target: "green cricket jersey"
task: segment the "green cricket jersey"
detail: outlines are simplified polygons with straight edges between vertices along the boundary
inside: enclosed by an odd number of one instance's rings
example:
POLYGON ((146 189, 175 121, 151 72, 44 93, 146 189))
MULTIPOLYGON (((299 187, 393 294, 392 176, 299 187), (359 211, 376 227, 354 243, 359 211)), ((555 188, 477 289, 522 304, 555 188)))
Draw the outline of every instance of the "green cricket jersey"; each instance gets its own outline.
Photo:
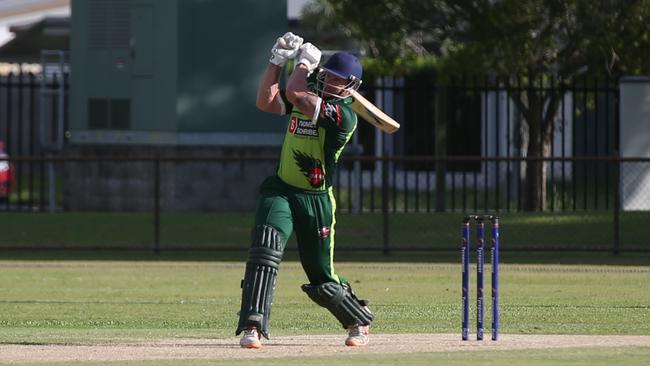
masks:
POLYGON ((339 157, 345 146, 352 136, 357 126, 357 115, 351 110, 352 97, 341 100, 322 100, 317 116, 306 116, 291 105, 282 92, 287 112, 290 113, 290 119, 283 143, 277 175, 287 184, 300 189, 315 191, 325 191, 333 185, 334 174, 339 157))

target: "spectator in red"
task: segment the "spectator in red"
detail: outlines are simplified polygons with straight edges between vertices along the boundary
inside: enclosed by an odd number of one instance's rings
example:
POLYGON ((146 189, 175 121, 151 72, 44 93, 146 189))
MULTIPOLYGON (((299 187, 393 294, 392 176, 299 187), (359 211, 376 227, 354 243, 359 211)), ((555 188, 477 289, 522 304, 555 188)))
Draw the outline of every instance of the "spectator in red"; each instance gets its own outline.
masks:
MULTIPOLYGON (((9 199, 9 195, 14 185, 15 179, 12 165, 6 160, 0 160, 0 204, 7 204, 9 199)), ((9 158, 5 150, 5 143, 2 141, 0 141, 0 159, 5 158, 9 158)))

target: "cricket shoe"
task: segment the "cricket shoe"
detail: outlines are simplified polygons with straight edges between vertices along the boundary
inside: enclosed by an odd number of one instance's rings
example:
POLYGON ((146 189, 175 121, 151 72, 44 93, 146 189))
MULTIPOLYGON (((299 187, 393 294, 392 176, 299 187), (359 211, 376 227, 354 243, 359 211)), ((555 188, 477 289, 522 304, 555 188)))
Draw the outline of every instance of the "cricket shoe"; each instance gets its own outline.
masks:
POLYGON ((257 349, 262 348, 262 345, 260 341, 260 335, 255 327, 250 327, 245 329, 242 337, 240 340, 240 345, 242 348, 257 349))
POLYGON ((348 337, 345 342, 346 346, 366 346, 369 342, 369 325, 364 326, 360 325, 354 325, 349 327, 348 328, 348 337))

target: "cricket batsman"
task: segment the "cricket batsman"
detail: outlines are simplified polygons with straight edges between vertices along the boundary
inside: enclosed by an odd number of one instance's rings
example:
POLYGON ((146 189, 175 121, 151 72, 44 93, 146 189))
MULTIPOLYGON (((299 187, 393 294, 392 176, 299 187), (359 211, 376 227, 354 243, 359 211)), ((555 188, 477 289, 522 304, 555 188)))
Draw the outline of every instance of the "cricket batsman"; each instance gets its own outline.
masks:
POLYGON ((367 306, 368 302, 360 299, 354 294, 348 281, 336 273, 333 264, 335 240, 335 201, 332 188, 338 159, 357 127, 357 117, 350 107, 352 100, 348 91, 357 89, 361 83, 362 66, 355 56, 345 52, 336 53, 319 69, 321 51, 310 43, 304 43, 301 37, 289 32, 278 39, 271 50, 271 58, 259 85, 256 105, 260 110, 270 113, 290 116, 276 174, 265 179, 261 184, 250 248, 242 288, 242 298, 236 335, 243 334, 239 344, 245 348, 262 348, 261 337, 269 339, 269 323, 274 292, 284 248, 291 234, 295 231, 301 263, 309 282, 301 287, 310 299, 330 312, 348 332, 346 346, 363 346, 369 344, 368 331, 374 317, 367 306), (284 91, 278 83, 284 64, 291 59, 295 59, 295 66, 284 91))

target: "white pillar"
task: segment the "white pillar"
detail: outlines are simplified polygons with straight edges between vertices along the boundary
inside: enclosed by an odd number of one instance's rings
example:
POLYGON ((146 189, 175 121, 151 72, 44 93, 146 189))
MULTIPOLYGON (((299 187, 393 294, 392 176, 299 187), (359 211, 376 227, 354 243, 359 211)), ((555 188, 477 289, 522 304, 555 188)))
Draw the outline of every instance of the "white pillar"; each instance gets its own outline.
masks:
MULTIPOLYGON (((650 77, 623 77, 620 82, 620 157, 650 158, 650 77)), ((642 162, 627 162, 621 164, 620 184, 621 196, 621 207, 624 211, 641 210, 645 211, 650 210, 650 164, 642 162)))

